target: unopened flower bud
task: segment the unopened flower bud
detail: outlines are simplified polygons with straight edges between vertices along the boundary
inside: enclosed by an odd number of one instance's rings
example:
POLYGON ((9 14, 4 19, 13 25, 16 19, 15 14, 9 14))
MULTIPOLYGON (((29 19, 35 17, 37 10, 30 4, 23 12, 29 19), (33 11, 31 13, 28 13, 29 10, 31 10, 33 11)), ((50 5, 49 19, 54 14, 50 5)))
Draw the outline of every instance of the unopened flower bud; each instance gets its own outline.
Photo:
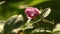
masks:
POLYGON ((27 7, 25 11, 25 14, 28 16, 26 17, 31 19, 39 15, 40 14, 42 13, 36 8, 31 7, 27 7))

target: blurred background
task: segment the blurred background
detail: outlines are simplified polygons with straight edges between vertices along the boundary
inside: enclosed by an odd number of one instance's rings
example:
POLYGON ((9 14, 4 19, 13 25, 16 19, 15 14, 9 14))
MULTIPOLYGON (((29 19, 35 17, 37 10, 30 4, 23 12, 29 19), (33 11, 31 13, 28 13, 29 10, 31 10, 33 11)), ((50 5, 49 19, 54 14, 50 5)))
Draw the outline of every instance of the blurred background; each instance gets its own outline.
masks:
MULTIPOLYGON (((52 21, 53 19, 55 23, 55 24, 60 23, 60 0, 0 0, 0 20, 7 20, 8 18, 14 15, 16 15, 23 14, 24 16, 25 17, 26 17, 24 12, 26 7, 35 7, 39 9, 40 11, 40 9, 51 8, 51 12, 49 16, 45 18, 52 21)), ((1 21, 3 22, 5 21, 1 21)))

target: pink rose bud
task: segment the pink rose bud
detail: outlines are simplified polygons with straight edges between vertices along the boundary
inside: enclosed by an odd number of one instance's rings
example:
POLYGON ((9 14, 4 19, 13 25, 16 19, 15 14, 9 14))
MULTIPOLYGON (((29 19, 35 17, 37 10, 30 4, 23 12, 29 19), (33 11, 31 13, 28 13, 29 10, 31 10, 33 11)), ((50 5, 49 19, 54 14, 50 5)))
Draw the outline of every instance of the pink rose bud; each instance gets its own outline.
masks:
POLYGON ((26 17, 32 19, 42 13, 36 8, 31 7, 27 7, 25 11, 25 14, 28 16, 26 17))

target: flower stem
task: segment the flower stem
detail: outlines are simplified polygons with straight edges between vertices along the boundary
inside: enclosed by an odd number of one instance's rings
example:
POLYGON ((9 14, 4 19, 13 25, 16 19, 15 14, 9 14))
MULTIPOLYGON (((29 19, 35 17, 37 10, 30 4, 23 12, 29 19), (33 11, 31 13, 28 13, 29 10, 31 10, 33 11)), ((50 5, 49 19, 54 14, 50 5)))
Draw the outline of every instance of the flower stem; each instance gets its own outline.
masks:
POLYGON ((24 24, 27 25, 30 23, 31 19, 28 19, 26 23, 24 24))
POLYGON ((53 22, 43 18, 42 18, 34 22, 33 23, 33 24, 38 22, 42 20, 43 22, 50 23, 54 25, 54 20, 53 22))
POLYGON ((25 30, 28 24, 29 26, 31 19, 28 19, 26 23, 22 26, 20 28, 21 30, 25 30))

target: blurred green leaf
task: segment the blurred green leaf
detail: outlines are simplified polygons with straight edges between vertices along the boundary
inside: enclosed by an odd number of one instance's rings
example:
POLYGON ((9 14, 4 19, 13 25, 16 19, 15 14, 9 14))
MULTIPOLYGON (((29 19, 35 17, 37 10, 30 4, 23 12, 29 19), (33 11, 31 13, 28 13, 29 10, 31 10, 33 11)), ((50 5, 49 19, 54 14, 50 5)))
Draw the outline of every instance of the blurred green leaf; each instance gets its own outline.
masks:
POLYGON ((4 2, 5 4, 5 1, 1 1, 3 2, 0 2, 0 4, 1 6, 4 2))
POLYGON ((52 34, 49 32, 35 32, 32 34, 52 34))
POLYGON ((35 29, 31 28, 33 29, 28 29, 24 30, 24 34, 32 34, 32 31, 35 29))
POLYGON ((50 14, 51 10, 50 8, 47 8, 43 10, 42 13, 42 17, 45 18, 50 14))
POLYGON ((60 31, 60 23, 59 23, 57 24, 56 24, 53 30, 53 32, 58 31, 60 31))
POLYGON ((51 1, 49 0, 35 0, 30 3, 28 3, 28 6, 33 6, 38 4, 41 3, 48 1, 51 1))
POLYGON ((51 34, 60 34, 60 31, 56 31, 51 34))
POLYGON ((23 26, 23 19, 22 15, 15 15, 11 17, 10 17, 6 23, 4 27, 4 34, 10 34, 11 33, 13 29, 15 29, 21 26, 22 24, 23 26), (8 29, 8 30, 7 31, 7 29, 8 29))

